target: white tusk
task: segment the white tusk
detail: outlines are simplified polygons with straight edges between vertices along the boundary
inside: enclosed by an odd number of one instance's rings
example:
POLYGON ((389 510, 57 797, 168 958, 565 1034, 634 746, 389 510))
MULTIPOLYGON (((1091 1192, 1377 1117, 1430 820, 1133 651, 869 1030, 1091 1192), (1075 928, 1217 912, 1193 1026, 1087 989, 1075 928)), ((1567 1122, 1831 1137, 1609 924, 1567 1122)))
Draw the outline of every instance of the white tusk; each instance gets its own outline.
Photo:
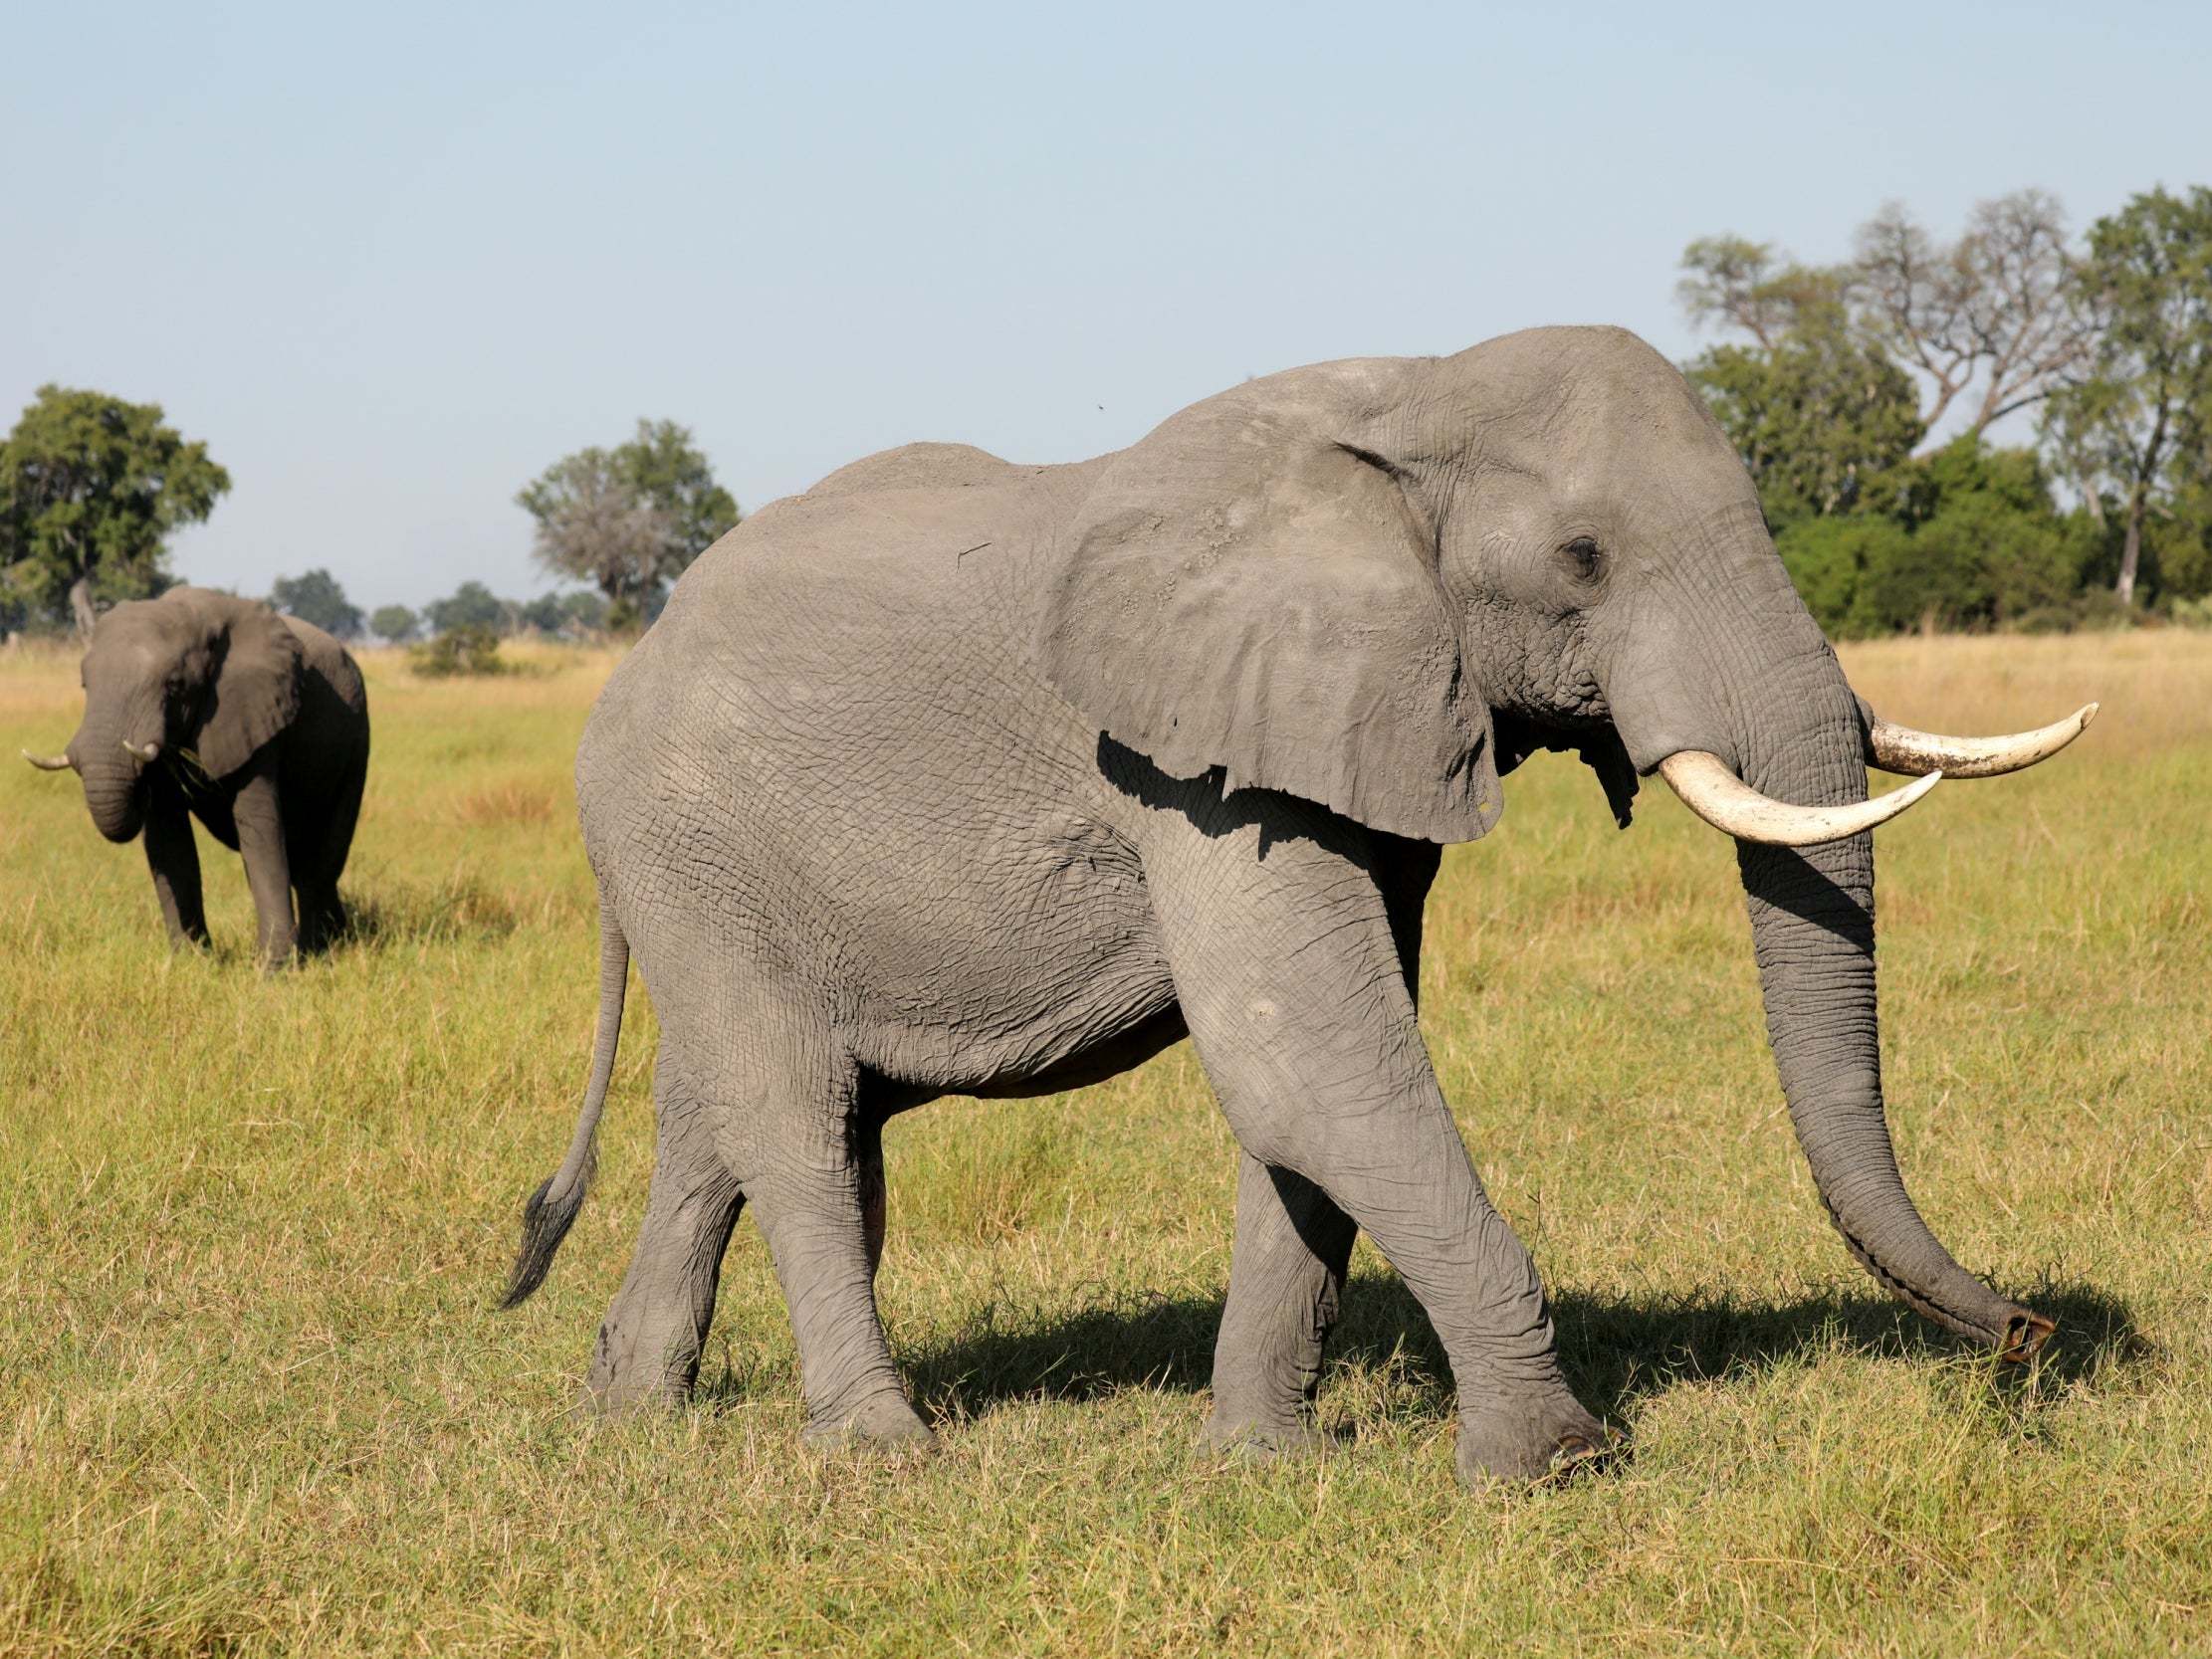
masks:
POLYGON ((1868 762, 1883 771, 1915 776, 1939 769, 1952 777, 1988 777, 2012 772, 2042 762, 2072 742, 2096 717, 2100 706, 2093 702, 2065 719, 2041 728, 2005 736, 1971 738, 1925 732, 1877 719, 1869 735, 1868 762))
POLYGON ((67 755, 42 756, 23 750, 23 757, 34 766, 45 771, 56 771, 70 769, 71 763, 67 755))
POLYGON ((1795 805, 1775 800, 1748 786, 1716 755, 1706 751, 1682 750, 1668 756, 1659 764, 1659 774, 1693 813, 1716 829, 1744 841, 1802 847, 1845 839, 1872 829, 1905 810, 1929 791, 1943 774, 1931 771, 1917 782, 1866 802, 1829 806, 1795 805))
POLYGON ((160 752, 160 743, 151 741, 141 746, 132 744, 128 739, 122 739, 121 747, 134 758, 145 763, 150 763, 157 759, 160 752))

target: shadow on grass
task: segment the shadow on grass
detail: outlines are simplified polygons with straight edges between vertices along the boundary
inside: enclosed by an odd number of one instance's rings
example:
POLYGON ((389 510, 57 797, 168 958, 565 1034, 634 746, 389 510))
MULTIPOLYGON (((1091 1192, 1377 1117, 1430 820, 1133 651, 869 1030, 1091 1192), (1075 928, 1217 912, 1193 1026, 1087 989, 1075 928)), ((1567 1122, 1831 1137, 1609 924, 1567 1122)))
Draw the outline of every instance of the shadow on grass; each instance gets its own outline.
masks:
POLYGON ((346 892, 347 928, 326 947, 325 954, 390 945, 453 942, 464 938, 499 939, 513 934, 527 918, 511 896, 495 891, 472 876, 458 875, 428 887, 384 883, 374 898, 346 892))
MULTIPOLYGON (((1942 1331, 1892 1300, 1854 1290, 1761 1305, 1718 1294, 1645 1301, 1564 1294, 1552 1303, 1565 1370, 1581 1398, 1603 1417, 1619 1420, 1637 1400, 1685 1381, 1755 1374, 1838 1346, 1860 1353, 1935 1361, 1988 1359, 1988 1349, 1942 1331)), ((905 1356, 917 1401, 927 1411, 971 1416, 1008 1399, 1084 1400, 1132 1387, 1194 1393, 1210 1386, 1214 1344, 1222 1306, 1219 1298, 1140 1296, 1063 1319, 1001 1323, 992 1314, 948 1344, 905 1356)), ((1395 1366, 1421 1406, 1443 1418, 1453 1409, 1449 1370, 1427 1317, 1395 1275, 1356 1274, 1345 1292, 1345 1314, 1328 1348, 1329 1365, 1395 1366)), ((2036 1366, 1997 1366, 2005 1383, 2034 1374, 2062 1384, 2149 1355, 2124 1304, 2089 1286, 2047 1287, 2029 1299, 2060 1326, 2036 1366)))

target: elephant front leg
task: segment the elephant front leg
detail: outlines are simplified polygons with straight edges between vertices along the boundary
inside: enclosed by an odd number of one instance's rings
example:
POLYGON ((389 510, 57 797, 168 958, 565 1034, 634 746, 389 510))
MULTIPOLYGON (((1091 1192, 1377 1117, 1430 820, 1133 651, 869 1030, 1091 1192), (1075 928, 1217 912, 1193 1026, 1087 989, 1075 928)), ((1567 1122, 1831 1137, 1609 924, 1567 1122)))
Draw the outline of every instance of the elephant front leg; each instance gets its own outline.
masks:
MULTIPOLYGON (((1208 1443, 1265 1457, 1324 1445, 1311 1420, 1325 1347, 1338 1316, 1357 1225, 1319 1187, 1288 1169, 1270 1166, 1247 1153, 1241 1155, 1230 1280, 1216 1351, 1208 1443)), ((1423 909, 1441 851, 1433 844, 1394 841, 1379 883, 1408 998, 1418 1005, 1423 909)))
POLYGON ((1336 1321, 1357 1226, 1310 1180, 1245 1153, 1241 1159, 1230 1282, 1215 1355, 1212 1411, 1205 1431, 1210 1446, 1265 1456, 1318 1448, 1323 1441, 1312 1425, 1312 1410, 1326 1340, 1336 1321))
POLYGON ((312 955, 327 950, 344 935, 348 925, 347 915, 334 887, 319 882, 302 884, 298 891, 298 944, 301 952, 312 955))
POLYGON ((208 943, 197 849, 188 814, 182 805, 157 796, 149 805, 142 833, 144 851, 171 947, 208 943))
POLYGON ((289 856, 276 778, 264 771, 250 777, 232 802, 239 846, 257 914, 259 955, 265 969, 287 965, 295 954, 296 936, 289 856))
MULTIPOLYGON (((1459 1474, 1535 1477, 1606 1447, 1609 1434, 1574 1396, 1558 1364, 1552 1322, 1533 1262, 1478 1181, 1424 1047, 1383 897, 1358 842, 1323 825, 1317 835, 1276 837, 1260 859, 1256 830, 1181 840, 1169 855, 1146 860, 1167 954, 1196 1047, 1241 1147, 1260 1162, 1301 1175, 1368 1234, 1422 1303, 1450 1359, 1459 1397, 1459 1474)), ((1271 1270, 1310 1298, 1314 1269, 1271 1270)), ((1277 1378, 1307 1362, 1302 1341, 1277 1378)), ((1282 1382, 1276 1381, 1272 1409, 1282 1410, 1282 1382)))
POLYGON ((882 1121, 870 1115, 855 1125, 853 1152, 859 1190, 865 1252, 871 1284, 879 1271, 887 1229, 887 1189, 882 1141, 882 1121))

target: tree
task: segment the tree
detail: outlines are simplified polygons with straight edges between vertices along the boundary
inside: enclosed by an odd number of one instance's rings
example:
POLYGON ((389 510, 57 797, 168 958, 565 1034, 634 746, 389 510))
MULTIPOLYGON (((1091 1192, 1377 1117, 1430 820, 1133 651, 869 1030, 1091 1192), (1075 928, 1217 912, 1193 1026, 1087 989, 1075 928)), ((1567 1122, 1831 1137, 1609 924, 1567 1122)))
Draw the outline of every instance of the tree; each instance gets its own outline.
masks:
POLYGON ((2093 492, 2109 487, 2117 497, 2121 518, 2121 552, 2113 589, 2122 605, 2134 604, 2146 521, 2157 499, 2176 481, 2177 465, 2199 449, 2212 416, 2212 189, 2197 185, 2181 196, 2159 189, 2136 195, 2122 211, 2099 220, 2090 232, 2090 249, 2069 286, 2072 299, 2094 332, 2095 344, 2049 399, 2043 428, 2046 442, 2067 471, 2093 492))
POLYGON ((44 385, 0 448, 0 565, 28 604, 55 613, 66 605, 82 635, 91 633, 97 602, 154 596, 171 584, 164 562, 166 537, 176 527, 205 519, 231 484, 227 473, 210 459, 203 443, 186 440, 164 421, 160 405, 132 404, 100 392, 44 385))
POLYGON ((560 605, 570 627, 580 633, 594 632, 605 625, 609 607, 602 595, 589 589, 575 589, 560 597, 560 605))
POLYGON ((1931 435, 1947 411, 1978 379, 1982 393, 1963 432, 1977 436, 2002 417, 2043 399, 2090 348, 2080 311, 2067 301, 2072 264, 2063 209, 2055 196, 2028 188, 1977 204, 1960 239, 1947 246, 1935 242, 1900 203, 1888 203, 1859 229, 1849 283, 1857 325, 1931 382, 1931 402, 1921 417, 1931 435))
POLYGON ((288 612, 340 639, 356 638, 364 628, 363 612, 349 602, 340 584, 327 569, 316 568, 298 577, 278 577, 272 584, 269 603, 280 611, 288 612))
POLYGON ((466 581, 449 597, 434 601, 424 607, 424 618, 433 633, 442 634, 464 628, 475 627, 497 631, 506 624, 506 607, 482 582, 466 581))
POLYGON ((1898 484, 1893 476, 1922 436, 1915 391, 1908 376, 1881 352, 1853 338, 1834 311, 1799 312, 1817 319, 1776 334, 1772 346, 1721 345, 1707 351, 1685 368, 1752 474, 1770 524, 1778 528, 1798 518, 1838 515, 1883 503, 1898 484))
POLYGON ((518 495, 517 501, 537 521, 534 554, 548 571, 592 582, 608 600, 610 625, 625 626, 653 612, 664 586, 741 518, 736 501, 714 481, 710 465, 692 444, 690 431, 672 422, 639 421, 633 440, 612 449, 588 448, 560 460, 518 495))
POLYGON ((2058 515, 2043 468, 2032 450, 1990 448, 1973 434, 1962 434, 1932 455, 1912 460, 1899 472, 1900 487, 1882 512, 1799 519, 1780 530, 1776 545, 1809 609, 1831 635, 1865 637, 1924 626, 1982 628, 2042 617, 2069 618, 2084 565, 2095 549, 2094 526, 2058 515))
POLYGON ((512 613, 515 630, 527 627, 549 634, 559 633, 568 620, 557 595, 546 594, 531 600, 513 602, 512 613))
POLYGON ((390 604, 376 609, 369 618, 369 628, 380 638, 390 643, 399 644, 412 640, 419 630, 420 622, 415 612, 404 605, 390 604))
POLYGON ((1676 298, 1694 327, 1732 327, 1749 334, 1762 349, 1773 350, 1786 338, 1810 327, 1831 326, 1838 322, 1849 296, 1844 273, 1803 266, 1787 260, 1769 245, 1729 235, 1697 239, 1686 247, 1680 263, 1684 275, 1677 284, 1676 298))

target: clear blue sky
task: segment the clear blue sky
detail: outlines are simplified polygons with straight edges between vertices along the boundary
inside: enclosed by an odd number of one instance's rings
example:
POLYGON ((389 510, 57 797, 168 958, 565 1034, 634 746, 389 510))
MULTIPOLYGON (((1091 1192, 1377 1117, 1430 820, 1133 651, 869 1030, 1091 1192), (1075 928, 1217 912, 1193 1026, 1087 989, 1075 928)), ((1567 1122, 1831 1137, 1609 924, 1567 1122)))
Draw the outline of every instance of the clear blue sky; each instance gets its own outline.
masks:
POLYGON ((425 601, 474 576, 512 595, 544 590, 514 491, 566 450, 622 438, 640 415, 684 421, 749 510, 868 451, 921 437, 973 442, 1017 460, 1064 460, 1125 445, 1178 406, 1250 375, 1346 353, 1445 351, 1532 322, 1619 321, 1679 357, 1694 347, 1671 299, 1679 249, 1695 235, 1732 230, 1833 259, 1863 217, 1893 196, 1948 233, 1976 199, 2032 184, 2058 192, 2080 225, 2143 188, 2212 178, 2212 6, 1795 6, 819 5, 102 5, 18 7, 0 35, 0 423, 49 379, 157 402, 232 471, 234 492, 175 547, 183 575, 261 593, 274 575, 327 564, 362 604, 425 601))

